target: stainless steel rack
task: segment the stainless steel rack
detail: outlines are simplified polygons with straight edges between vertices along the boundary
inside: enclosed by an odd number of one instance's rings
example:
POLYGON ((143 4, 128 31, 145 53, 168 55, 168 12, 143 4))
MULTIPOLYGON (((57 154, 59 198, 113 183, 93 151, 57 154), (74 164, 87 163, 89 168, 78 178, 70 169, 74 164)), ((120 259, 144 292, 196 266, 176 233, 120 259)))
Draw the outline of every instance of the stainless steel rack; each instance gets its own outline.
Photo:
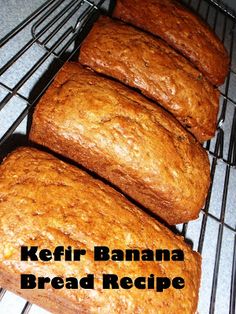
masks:
MULTIPOLYGON (((224 85, 220 87, 221 96, 218 129, 214 138, 203 145, 208 150, 211 163, 211 174, 212 182, 205 205, 198 220, 177 227, 178 231, 192 244, 193 248, 201 253, 203 258, 202 283, 200 291, 199 314, 212 313, 227 313, 234 314, 236 310, 236 37, 235 30, 236 14, 219 1, 201 0, 185 1, 185 3, 199 14, 213 29, 223 42, 229 52, 231 59, 230 71, 224 85)), ((98 15, 102 6, 107 10, 112 5, 112 1, 68 0, 49 0, 40 2, 43 4, 0 40, 0 158, 4 157, 10 149, 25 141, 27 132, 27 124, 30 117, 31 110, 50 83, 55 75, 64 63, 75 56, 79 49, 79 45, 88 32, 94 20, 98 15)), ((0 313, 44 313, 46 312, 7 291, 0 289, 0 313)))

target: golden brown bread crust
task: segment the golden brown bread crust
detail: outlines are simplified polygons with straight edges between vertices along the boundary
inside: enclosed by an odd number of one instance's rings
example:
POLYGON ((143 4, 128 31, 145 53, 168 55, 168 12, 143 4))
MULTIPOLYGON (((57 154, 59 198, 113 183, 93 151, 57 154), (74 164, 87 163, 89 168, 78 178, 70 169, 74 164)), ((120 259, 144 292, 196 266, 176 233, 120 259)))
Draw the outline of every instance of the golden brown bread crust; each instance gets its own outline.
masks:
POLYGON ((127 194, 171 224, 175 224, 188 221, 197 218, 206 196, 210 181, 208 156, 205 151, 191 135, 183 129, 179 123, 166 112, 137 93, 118 83, 102 77, 74 63, 65 65, 52 84, 40 101, 36 108, 30 133, 30 139, 74 160, 108 180, 117 186, 127 194))
POLYGON ((97 71, 113 77, 131 86, 139 89, 145 95, 158 102, 166 109, 172 113, 180 122, 184 126, 201 142, 209 139, 213 136, 216 129, 217 116, 219 104, 219 93, 202 75, 198 70, 194 69, 190 63, 183 57, 179 55, 162 41, 154 37, 121 22, 113 21, 107 17, 102 17, 94 26, 82 45, 79 59, 81 63, 90 67, 97 71))
POLYGON ((205 23, 202 19, 183 6, 178 1, 172 0, 151 0, 147 1, 137 0, 117 0, 113 16, 130 23, 163 38, 167 43, 180 52, 195 64, 195 66, 215 85, 219 85, 223 83, 228 72, 230 59, 224 46, 219 39, 205 23))
POLYGON ((8 156, 0 168, 0 233, 1 238, 0 247, 0 285, 57 314, 64 313, 98 313, 99 308, 103 314, 128 313, 157 313, 166 313, 167 309, 171 313, 183 314, 196 313, 201 269, 201 260, 200 255, 189 248, 182 239, 174 234, 155 220, 134 206, 120 194, 100 181, 94 179, 84 172, 63 162, 48 154, 29 148, 20 148, 8 156), (116 262, 112 261, 100 262, 95 262, 93 258, 94 246, 106 245, 111 249, 166 249, 170 250, 177 249, 183 250, 185 256, 184 261, 152 262, 116 262), (140 290, 133 288, 129 290, 100 290, 102 273, 114 273, 120 277, 127 276, 134 278, 141 276, 148 276, 153 273, 157 276, 172 278, 178 276, 185 279, 185 288, 178 290, 170 288, 159 294, 153 290, 140 290), (85 290, 48 289, 44 290, 20 290, 20 273, 29 273, 39 276, 60 277, 65 278, 70 276, 79 278, 87 274, 95 274, 95 289, 85 290), (39 262, 20 261, 20 249, 22 245, 39 247, 54 250, 57 245, 61 245, 65 247, 84 248, 87 252, 82 258, 80 262, 39 262))

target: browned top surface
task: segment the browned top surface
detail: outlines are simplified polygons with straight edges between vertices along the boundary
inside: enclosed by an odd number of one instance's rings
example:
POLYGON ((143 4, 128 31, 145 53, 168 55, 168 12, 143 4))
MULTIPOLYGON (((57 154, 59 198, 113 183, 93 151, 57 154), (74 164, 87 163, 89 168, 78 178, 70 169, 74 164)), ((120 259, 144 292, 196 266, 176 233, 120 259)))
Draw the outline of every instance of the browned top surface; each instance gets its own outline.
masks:
MULTIPOLYGON (((136 198, 135 191, 126 187, 135 182, 141 187, 143 195, 154 199, 154 211, 159 214, 158 209, 164 208, 163 216, 170 223, 175 223, 192 219, 197 217, 200 209, 204 202, 209 183, 209 164, 206 152, 189 133, 184 130, 178 122, 162 109, 147 100, 143 97, 120 84, 99 76, 94 73, 75 64, 66 64, 39 103, 34 114, 33 123, 30 135, 31 139, 71 158, 98 173, 117 185, 132 197, 136 198)), ((150 205, 144 202, 145 207, 150 205)), ((142 199, 137 198, 142 204, 142 199)))
POLYGON ((117 4, 114 12, 114 16, 149 31, 154 34, 159 36, 168 42, 171 46, 175 48, 192 61, 209 80, 214 84, 219 85, 223 83, 229 69, 229 57, 226 50, 221 42, 208 26, 196 15, 176 1, 172 0, 151 0, 147 1, 137 0, 117 0, 117 4))
MULTIPOLYGON (((95 274, 96 280, 95 285, 101 288, 101 279, 102 273, 114 273, 121 277, 126 275, 134 278, 138 276, 148 276, 152 273, 158 276, 167 276, 171 278, 181 275, 185 280, 187 286, 182 290, 169 289, 162 293, 158 293, 152 290, 146 290, 142 291, 134 288, 129 290, 103 290, 98 288, 93 290, 52 290, 47 292, 61 296, 71 309, 70 302, 77 306, 75 313, 98 313, 99 308, 104 313, 156 313, 156 309, 161 313, 194 313, 196 306, 200 273, 200 256, 190 250, 180 238, 174 235, 156 221, 138 209, 126 200, 122 195, 78 169, 66 164, 47 154, 30 148, 22 148, 12 153, 0 167, 0 269, 1 281, 7 289, 8 284, 3 282, 5 272, 9 273, 19 281, 19 273, 34 273, 39 276, 79 277, 89 273, 95 274), (105 245, 112 249, 138 248, 141 250, 146 248, 157 249, 163 248, 184 250, 185 256, 185 262, 93 262, 93 248, 100 245, 105 245), (21 245, 35 245, 44 248, 54 249, 56 245, 61 245, 87 249, 87 253, 80 262, 21 262, 19 255, 21 245)), ((50 306, 39 299, 39 303, 53 311, 57 305, 50 306)))
POLYGON ((192 67, 190 63, 183 57, 179 55, 162 41, 121 22, 113 21, 107 17, 101 17, 95 24, 93 28, 81 46, 80 59, 81 63, 89 66, 97 71, 114 77, 131 86, 139 89, 146 95, 159 103, 169 111, 201 141, 211 138, 215 132, 218 109, 219 93, 202 75, 199 71, 192 67))

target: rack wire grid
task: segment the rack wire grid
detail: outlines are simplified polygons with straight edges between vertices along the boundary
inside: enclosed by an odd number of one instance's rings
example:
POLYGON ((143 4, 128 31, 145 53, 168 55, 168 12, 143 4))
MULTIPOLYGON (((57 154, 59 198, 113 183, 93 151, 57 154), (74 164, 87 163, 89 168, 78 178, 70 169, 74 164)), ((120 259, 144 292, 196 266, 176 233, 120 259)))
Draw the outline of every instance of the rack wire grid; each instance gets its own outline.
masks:
MULTIPOLYGON (((198 250, 202 256, 202 278, 198 310, 199 314, 212 313, 227 313, 234 314, 236 306, 236 40, 235 31, 236 14, 219 1, 203 0, 185 0, 185 4, 197 12, 210 26, 222 41, 229 53, 231 60, 230 72, 224 84, 220 88, 221 95, 218 127, 215 137, 210 141, 204 143, 204 147, 208 151, 211 164, 211 177, 212 181, 206 202, 198 219, 187 224, 179 225, 176 230, 184 236, 187 242, 192 244, 193 249, 198 250)), ((68 0, 37 0, 37 6, 41 1, 41 6, 22 21, 8 34, 9 26, 1 30, 1 34, 6 34, 0 41, 0 158, 4 157, 12 147, 16 146, 27 138, 27 124, 29 117, 29 113, 51 82, 58 71, 66 61, 72 58, 78 50, 81 42, 88 32, 93 22, 100 12, 102 8, 108 11, 113 5, 112 1, 68 0)), ((8 314, 13 313, 48 313, 42 309, 30 303, 8 291, 0 288, 0 313, 8 314)))

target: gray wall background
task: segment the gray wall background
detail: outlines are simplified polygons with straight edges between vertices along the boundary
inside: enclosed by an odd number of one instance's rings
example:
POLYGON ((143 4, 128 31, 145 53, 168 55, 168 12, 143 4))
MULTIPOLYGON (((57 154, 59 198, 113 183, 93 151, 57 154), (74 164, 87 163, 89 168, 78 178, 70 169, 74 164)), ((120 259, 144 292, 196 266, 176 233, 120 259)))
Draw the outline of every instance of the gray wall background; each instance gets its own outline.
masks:
POLYGON ((223 2, 229 6, 236 12, 236 0, 223 0, 223 2))

